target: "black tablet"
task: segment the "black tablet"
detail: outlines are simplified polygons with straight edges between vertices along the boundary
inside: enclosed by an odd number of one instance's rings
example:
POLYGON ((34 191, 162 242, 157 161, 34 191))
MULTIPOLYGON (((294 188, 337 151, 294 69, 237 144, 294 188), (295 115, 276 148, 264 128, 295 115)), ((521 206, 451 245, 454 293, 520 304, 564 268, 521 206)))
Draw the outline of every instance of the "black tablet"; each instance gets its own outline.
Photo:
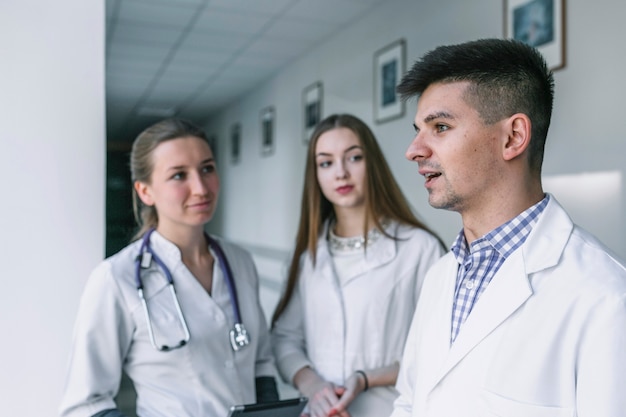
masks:
POLYGON ((307 398, 303 397, 290 399, 270 403, 248 404, 233 406, 231 408, 228 417, 299 417, 307 402, 307 398))

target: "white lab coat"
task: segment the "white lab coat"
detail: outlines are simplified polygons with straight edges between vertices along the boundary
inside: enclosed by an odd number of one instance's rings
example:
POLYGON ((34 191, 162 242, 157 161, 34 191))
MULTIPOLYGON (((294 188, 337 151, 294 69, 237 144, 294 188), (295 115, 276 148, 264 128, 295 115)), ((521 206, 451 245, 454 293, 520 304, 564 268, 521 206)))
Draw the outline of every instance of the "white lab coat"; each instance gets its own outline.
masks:
MULTIPOLYGON (((367 248, 365 262, 346 280, 340 283, 336 274, 326 238, 320 238, 317 248, 317 262, 314 268, 308 254, 303 255, 298 283, 288 306, 274 326, 272 333, 272 344, 279 371, 286 381, 292 382, 296 371, 309 365, 327 380, 340 385, 356 370, 387 366, 400 361, 404 344, 426 271, 442 254, 442 249, 437 239, 421 229, 391 223, 386 229, 396 240, 382 236, 367 248)), ((390 414, 397 392, 393 386, 373 388, 363 393, 349 406, 352 417, 378 417, 390 414)), ((328 224, 321 235, 326 237, 328 224)))
POLYGON ((560 205, 552 198, 525 243, 506 260, 478 301, 450 348, 451 315, 458 264, 450 252, 429 271, 407 342, 397 386, 400 393, 392 417, 496 417, 626 417, 626 268, 604 246, 588 233, 575 226, 560 205))
MULTIPOLYGON (((233 325, 234 315, 221 269, 216 258, 214 270, 213 297, 209 295, 182 262, 179 249, 155 231, 151 237, 151 247, 171 271, 179 301, 191 335, 189 343, 184 347, 167 352, 159 352, 151 345, 144 313, 136 290, 134 264, 141 242, 135 242, 99 265, 89 278, 80 305, 76 323, 67 384, 61 407, 61 416, 90 416, 102 410, 116 407, 113 399, 117 393, 123 368, 133 381, 138 395, 137 410, 142 417, 171 417, 226 416, 230 405, 255 402, 255 376, 275 376, 275 371, 266 322, 258 300, 258 277, 250 255, 234 245, 218 240, 231 267, 237 290, 242 319, 250 335, 251 344, 235 353, 229 343, 229 332, 233 325)), ((183 336, 176 311, 162 271, 153 261, 151 267, 142 271, 142 279, 157 343, 175 345, 183 336)))

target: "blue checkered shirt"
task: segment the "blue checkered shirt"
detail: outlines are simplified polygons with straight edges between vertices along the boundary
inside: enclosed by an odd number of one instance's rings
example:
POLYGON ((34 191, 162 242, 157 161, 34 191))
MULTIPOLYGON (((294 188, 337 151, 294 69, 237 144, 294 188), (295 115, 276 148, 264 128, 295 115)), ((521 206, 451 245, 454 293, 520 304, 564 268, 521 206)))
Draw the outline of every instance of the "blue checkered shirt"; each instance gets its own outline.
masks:
POLYGON ((523 212, 513 219, 493 230, 475 241, 468 247, 463 230, 458 235, 451 249, 459 264, 456 282, 455 296, 452 314, 451 335, 451 345, 455 340, 462 325, 466 320, 477 301, 507 257, 523 244, 548 202, 550 196, 546 195, 543 200, 523 212))

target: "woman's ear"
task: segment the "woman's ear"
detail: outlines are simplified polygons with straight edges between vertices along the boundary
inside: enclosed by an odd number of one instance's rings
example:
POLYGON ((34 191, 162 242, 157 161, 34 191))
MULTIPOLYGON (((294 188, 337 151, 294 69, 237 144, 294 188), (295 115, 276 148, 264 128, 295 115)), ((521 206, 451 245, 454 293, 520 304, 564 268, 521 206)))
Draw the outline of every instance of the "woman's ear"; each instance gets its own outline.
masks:
POLYGON ((506 133, 507 134, 503 149, 503 158, 508 161, 514 159, 525 152, 530 143, 531 137, 531 129, 532 127, 530 119, 526 114, 520 113, 516 113, 507 120, 505 125, 506 133))
POLYGON ((139 181, 135 181, 134 188, 142 202, 147 206, 151 206, 155 204, 151 194, 151 187, 147 184, 139 181))

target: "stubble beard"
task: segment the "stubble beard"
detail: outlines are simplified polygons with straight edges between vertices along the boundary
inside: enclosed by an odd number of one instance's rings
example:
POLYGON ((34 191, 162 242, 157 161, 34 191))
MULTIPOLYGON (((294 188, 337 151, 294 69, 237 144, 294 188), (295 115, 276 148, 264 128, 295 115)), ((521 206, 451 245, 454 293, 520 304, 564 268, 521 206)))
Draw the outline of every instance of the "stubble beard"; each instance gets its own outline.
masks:
POLYGON ((451 211, 456 211, 458 212, 462 204, 462 200, 460 196, 451 190, 447 188, 438 199, 433 190, 429 189, 429 203, 433 208, 446 210, 451 211))

